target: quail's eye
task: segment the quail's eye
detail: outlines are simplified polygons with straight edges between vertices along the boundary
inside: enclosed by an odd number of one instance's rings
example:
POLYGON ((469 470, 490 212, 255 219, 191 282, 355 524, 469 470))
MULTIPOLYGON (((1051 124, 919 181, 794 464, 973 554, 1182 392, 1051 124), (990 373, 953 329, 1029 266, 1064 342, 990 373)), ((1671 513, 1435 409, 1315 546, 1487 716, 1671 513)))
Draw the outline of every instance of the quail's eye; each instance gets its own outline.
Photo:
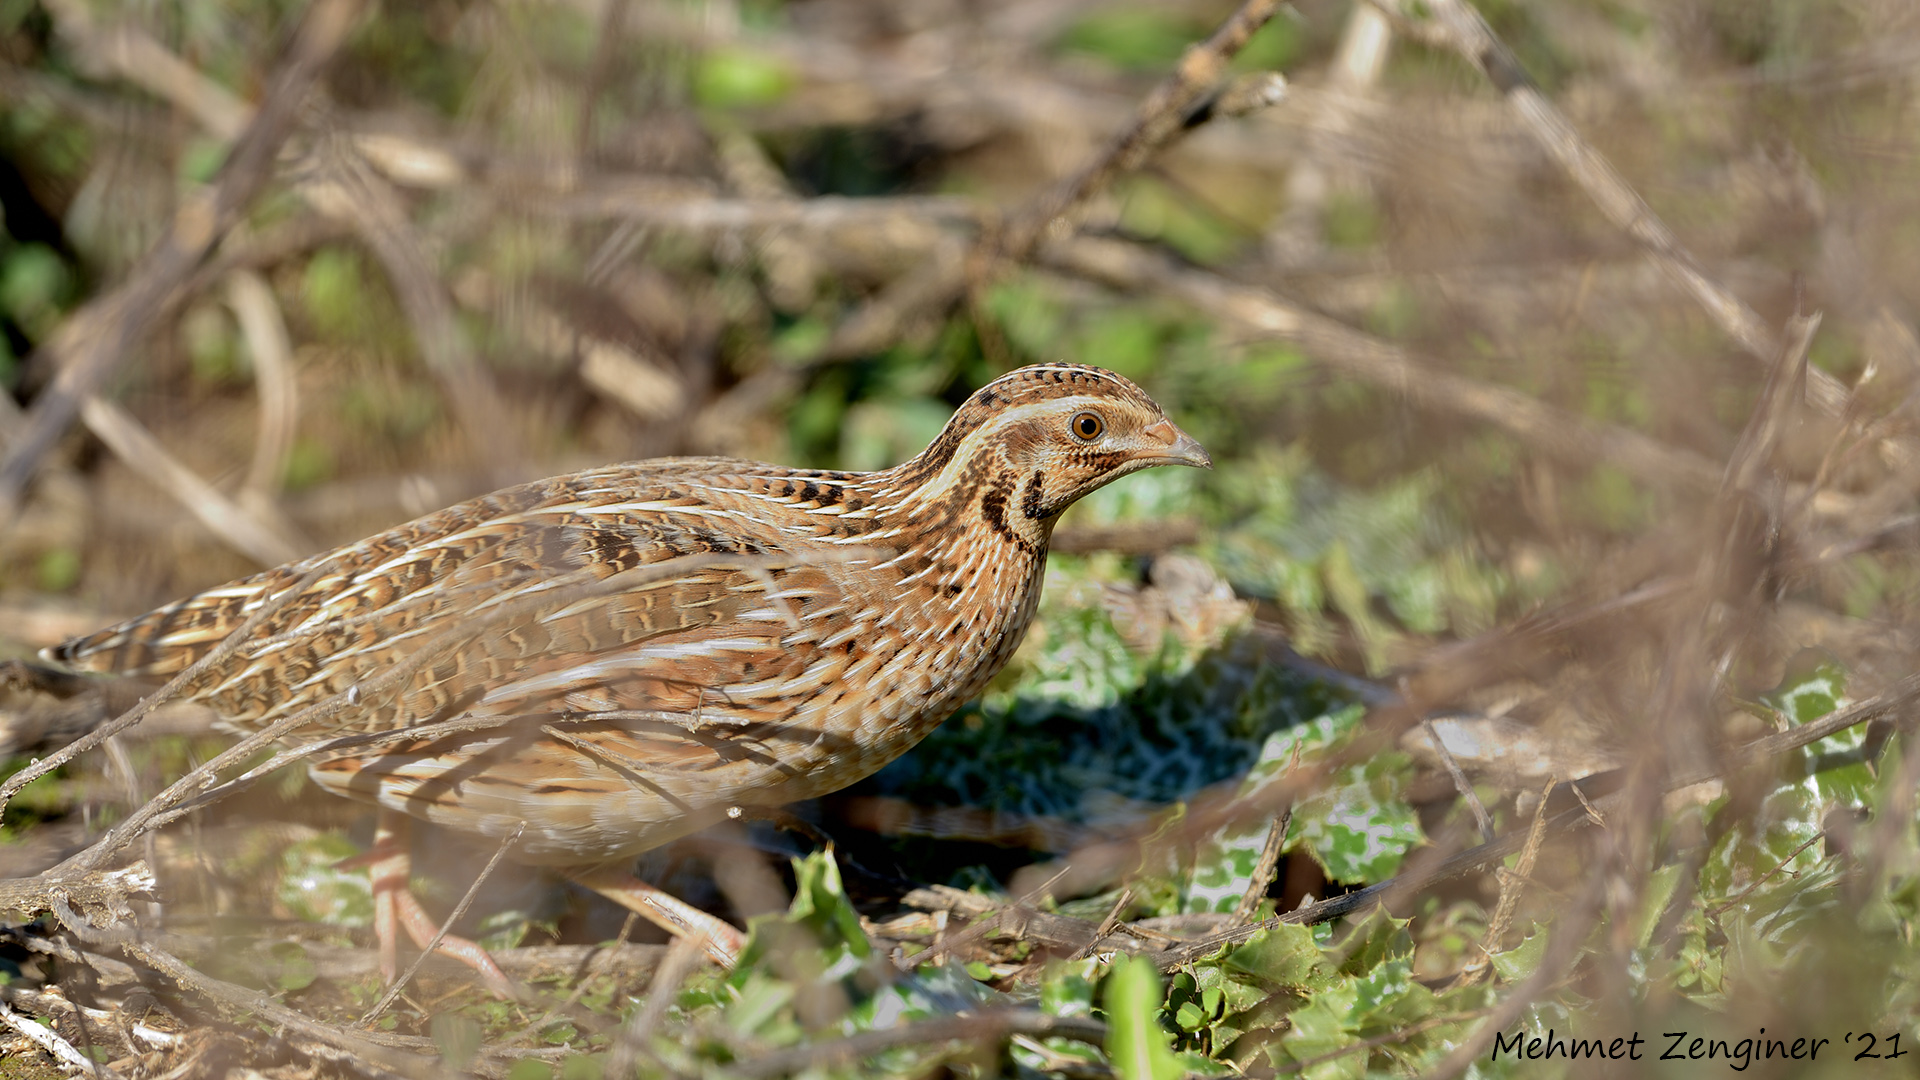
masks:
POLYGON ((1070 429, 1077 438, 1083 441, 1091 441, 1101 435, 1104 430, 1104 421, 1094 412, 1082 412, 1075 415, 1070 422, 1070 429))

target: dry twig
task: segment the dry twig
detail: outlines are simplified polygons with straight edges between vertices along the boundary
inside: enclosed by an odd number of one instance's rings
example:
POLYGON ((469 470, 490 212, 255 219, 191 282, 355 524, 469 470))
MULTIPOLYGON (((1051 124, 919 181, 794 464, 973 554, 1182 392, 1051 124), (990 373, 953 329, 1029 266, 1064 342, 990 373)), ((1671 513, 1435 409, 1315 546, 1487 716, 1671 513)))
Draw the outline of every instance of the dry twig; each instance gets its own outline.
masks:
POLYGON ((1177 267, 1168 260, 1126 243, 1082 237, 1050 245, 1042 255, 1047 265, 1124 289, 1169 294, 1261 338, 1297 344, 1312 357, 1344 375, 1403 395, 1417 404, 1489 424, 1558 459, 1580 465, 1606 460, 1654 486, 1697 491, 1713 490, 1720 471, 1706 459, 1690 451, 1665 445, 1630 429, 1595 423, 1508 388, 1457 376, 1415 358, 1400 347, 1295 306, 1264 289, 1236 284, 1208 272, 1177 267))
POLYGON ((524 832, 526 824, 523 820, 511 834, 503 838, 493 854, 458 902, 410 965, 394 982, 376 1003, 363 1014, 357 1022, 357 1026, 366 1027, 372 1024, 404 991, 429 957, 434 954, 451 929, 466 913, 482 887, 524 832))
MULTIPOLYGON (((1397 26, 1432 43, 1451 48, 1484 74, 1504 96, 1529 133, 1595 203, 1608 220, 1642 246, 1748 354, 1762 363, 1771 365, 1781 346, 1759 315, 1702 270, 1697 260, 1602 154, 1587 142, 1526 74, 1518 59, 1467 0, 1423 0, 1428 20, 1412 19, 1400 0, 1368 0, 1394 20, 1397 26)), ((1852 394, 1833 376, 1817 370, 1810 374, 1808 386, 1814 404, 1829 415, 1844 415, 1852 394)))
POLYGON ((146 329, 182 296, 181 287, 192 271, 237 223, 272 176, 278 151, 293 129, 307 95, 361 13, 361 0, 316 0, 306 12, 289 50, 277 65, 261 106, 235 143, 216 186, 190 195, 175 215, 167 235, 141 262, 124 285, 90 302, 70 316, 54 339, 44 346, 59 372, 51 386, 37 398, 24 426, 0 460, 0 522, 16 519, 23 491, 45 455, 78 415, 82 406, 130 358, 146 329))
POLYGON ((16 1012, 4 1002, 0 1002, 0 1023, 33 1043, 67 1067, 107 1080, 117 1080, 117 1073, 82 1054, 54 1030, 16 1012))

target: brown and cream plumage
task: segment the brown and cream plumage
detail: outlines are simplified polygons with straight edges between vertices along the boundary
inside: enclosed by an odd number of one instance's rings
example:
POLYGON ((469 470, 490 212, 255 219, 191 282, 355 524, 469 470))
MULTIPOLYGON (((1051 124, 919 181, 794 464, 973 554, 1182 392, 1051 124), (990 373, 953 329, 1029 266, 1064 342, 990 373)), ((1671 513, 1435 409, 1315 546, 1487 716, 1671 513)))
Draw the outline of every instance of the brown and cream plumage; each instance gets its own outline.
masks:
MULTIPOLYGON (((984 687, 1014 651, 1036 607, 1052 525, 1071 502, 1124 474, 1159 464, 1210 465, 1206 453, 1129 380, 1096 368, 1059 364, 1018 369, 973 394, 920 456, 876 473, 806 471, 726 459, 669 459, 618 465, 514 487, 424 517, 364 541, 194 595, 126 623, 48 650, 48 658, 73 668, 160 679, 206 655, 271 597, 301 586, 236 655, 200 675, 185 692, 239 728, 257 728, 339 694, 348 705, 289 741, 379 736, 322 752, 310 771, 329 791, 493 839, 524 828, 513 854, 524 862, 551 865, 680 930, 698 913, 662 910, 658 892, 619 881, 620 861, 708 825, 735 806, 779 805, 836 790, 883 767, 984 687), (415 672, 381 683, 421 649, 433 650, 415 672)), ((724 938, 731 930, 713 919, 699 928, 724 938)), ((400 914, 417 937, 417 907, 400 914)))

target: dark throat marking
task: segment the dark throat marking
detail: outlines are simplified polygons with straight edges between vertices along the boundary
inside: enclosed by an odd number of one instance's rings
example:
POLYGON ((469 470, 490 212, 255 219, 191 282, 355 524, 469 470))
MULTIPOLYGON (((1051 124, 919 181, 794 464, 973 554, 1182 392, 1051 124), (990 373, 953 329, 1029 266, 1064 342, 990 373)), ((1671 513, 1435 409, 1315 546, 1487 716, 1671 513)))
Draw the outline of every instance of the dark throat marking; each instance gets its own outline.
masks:
POLYGON ((1029 520, 1036 520, 1050 516, 1043 502, 1044 494, 1043 484, 1044 480, 1044 470, 1036 469, 1030 478, 1022 503, 1022 511, 1029 520))
POLYGON ((980 505, 982 517, 991 529, 1029 556, 1039 557, 1041 553, 1037 547, 1011 529, 1006 516, 1008 498, 1014 485, 1014 474, 1007 472, 997 477, 980 497, 980 505))

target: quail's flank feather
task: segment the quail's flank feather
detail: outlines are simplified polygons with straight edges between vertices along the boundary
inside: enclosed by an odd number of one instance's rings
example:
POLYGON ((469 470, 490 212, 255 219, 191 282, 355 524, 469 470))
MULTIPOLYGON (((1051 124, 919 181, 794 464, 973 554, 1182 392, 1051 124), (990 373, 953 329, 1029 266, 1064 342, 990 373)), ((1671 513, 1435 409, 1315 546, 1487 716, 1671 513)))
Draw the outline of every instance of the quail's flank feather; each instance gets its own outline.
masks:
MULTIPOLYGON (((499 840, 524 826, 512 857, 552 867, 677 932, 702 932, 723 962, 741 943, 733 927, 628 876, 631 857, 713 823, 733 807, 778 805, 831 792, 881 769, 984 687, 1012 655, 1036 609, 1052 526, 1073 501, 1130 472, 1162 464, 1209 467, 1209 456, 1130 380, 1094 367, 1052 364, 1018 369, 973 394, 924 452, 895 468, 871 473, 812 471, 726 459, 668 459, 616 465, 514 487, 438 512, 356 543, 191 596, 133 620, 48 650, 47 658, 75 669, 163 680, 208 654, 266 601, 299 587, 236 654, 199 675, 181 696, 212 708, 234 729, 257 729, 340 694, 347 705, 287 741, 331 743, 310 765, 321 786, 385 810, 374 873, 384 969, 392 978, 397 925, 423 945, 436 929, 406 889, 406 854, 397 834, 408 816, 499 840)), ((500 989, 506 980, 475 945, 452 938, 442 946, 474 964, 500 989)))

